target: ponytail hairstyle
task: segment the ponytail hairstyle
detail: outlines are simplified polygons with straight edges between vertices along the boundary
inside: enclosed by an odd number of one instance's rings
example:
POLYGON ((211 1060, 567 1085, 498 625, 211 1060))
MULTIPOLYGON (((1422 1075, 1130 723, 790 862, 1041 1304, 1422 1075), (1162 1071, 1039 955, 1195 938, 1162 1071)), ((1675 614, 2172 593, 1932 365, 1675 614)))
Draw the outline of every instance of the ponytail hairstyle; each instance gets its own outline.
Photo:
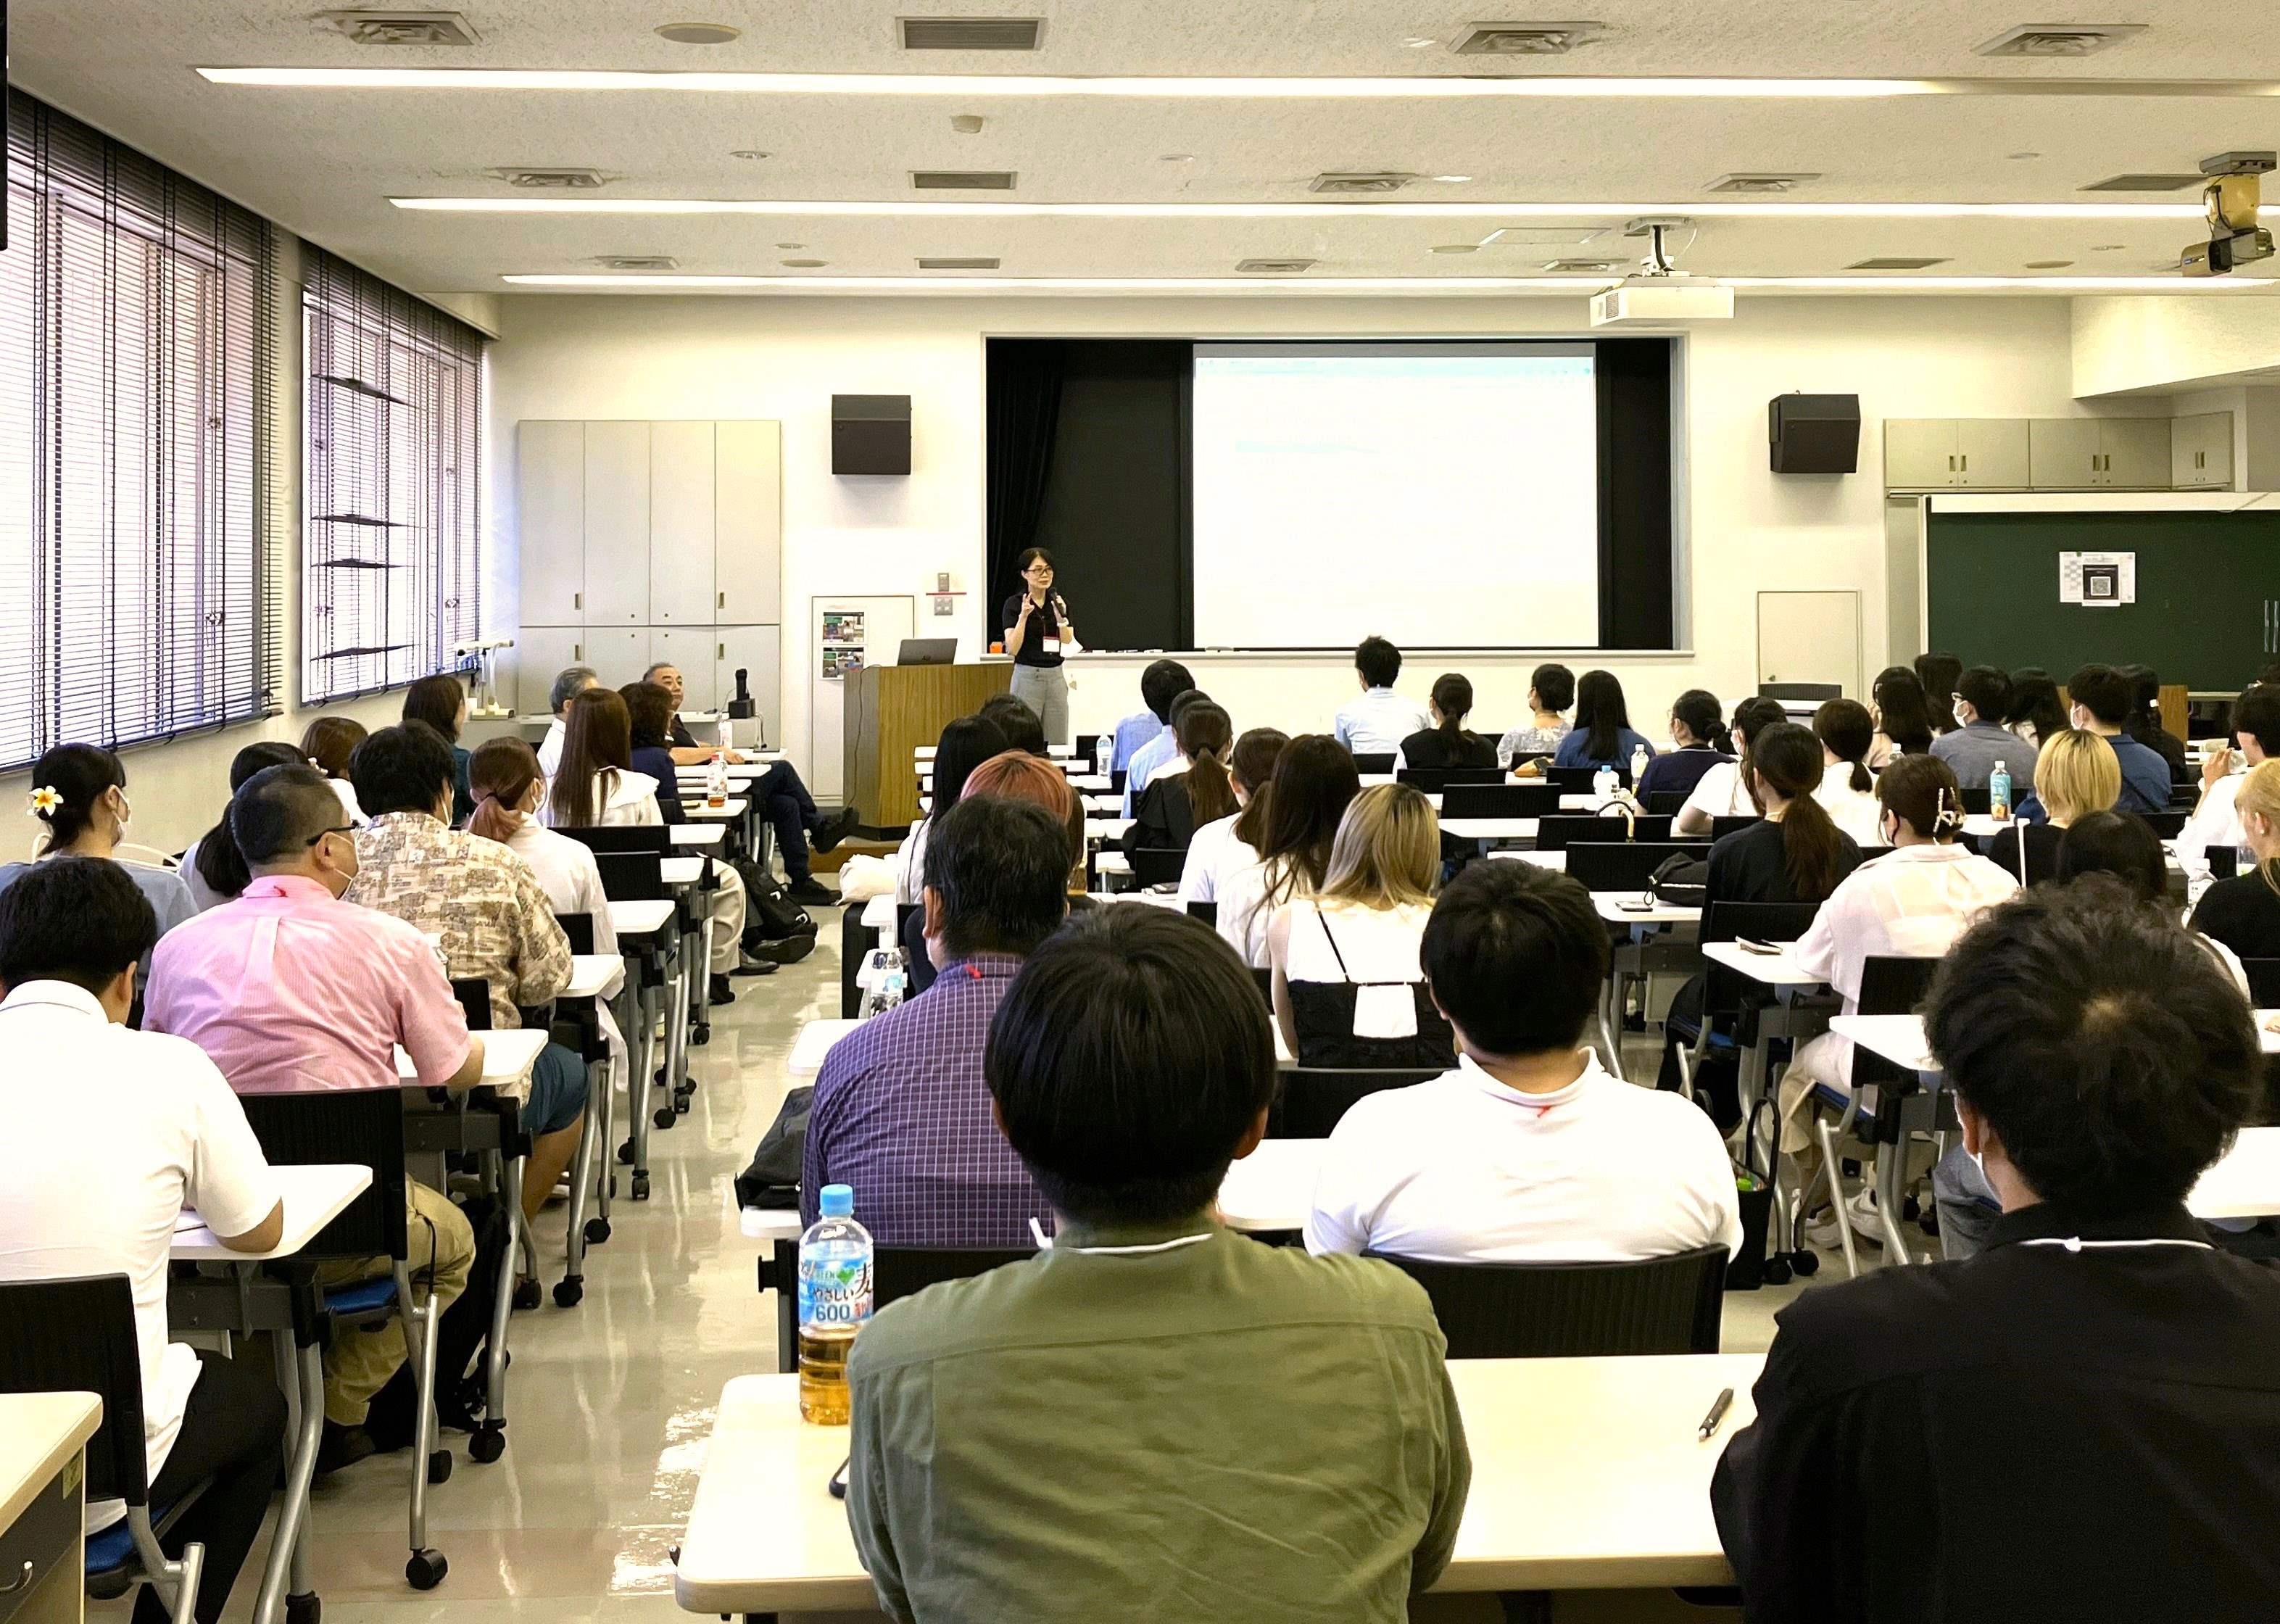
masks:
POLYGON ((1912 667, 1894 666, 1881 673, 1871 688, 1881 728, 1899 752, 1913 755, 1928 752, 1933 731, 1923 686, 1912 667))
POLYGON ((566 716, 565 743, 551 796, 557 827, 588 827, 598 824, 608 798, 608 787, 600 781, 603 774, 631 770, 630 715, 623 698, 616 691, 599 687, 582 690, 572 699, 566 716))
POLYGON ((1431 703, 1441 717, 1438 731, 1453 742, 1464 735, 1463 724, 1474 706, 1474 690, 1468 680, 1460 673, 1451 673, 1438 677, 1430 689, 1431 703))
POLYGON ((1876 782, 1881 806, 1922 837, 1942 843, 1953 842, 1965 820, 1958 780, 1946 762, 1928 754, 1897 758, 1885 768, 1876 782))
POLYGON ((1185 786, 1194 827, 1229 816, 1238 810, 1226 759, 1232 742, 1231 720, 1218 704, 1205 701, 1191 704, 1182 713, 1175 731, 1178 750, 1190 762, 1185 786))
POLYGON ((1673 704, 1672 715, 1677 720, 1683 723, 1697 741, 1711 747, 1721 754, 1732 754, 1732 744, 1722 718, 1722 707, 1716 697, 1706 690, 1697 689, 1683 691, 1673 704))
POLYGON ((1248 730, 1236 740, 1232 754, 1232 774, 1243 786, 1248 800, 1234 828, 1236 838, 1256 850, 1267 820, 1267 792, 1280 758, 1290 743, 1289 736, 1279 729, 1265 727, 1248 730))
POLYGON ((125 789, 126 776, 117 755, 100 746, 73 743, 54 747, 42 754, 34 766, 31 779, 35 814, 46 827, 42 852, 73 846, 92 827, 94 807, 111 789, 125 789))
POLYGON ((1594 762, 1614 762, 1620 750, 1621 734, 1629 727, 1624 694, 1618 678, 1602 668, 1585 672, 1578 683, 1574 728, 1586 734, 1585 759, 1594 762))
POLYGON ((1863 760, 1874 743, 1875 723, 1867 708, 1855 700, 1840 698, 1824 702, 1814 714, 1813 730, 1827 750, 1852 767, 1848 785, 1857 794, 1872 790, 1875 782, 1863 760))
POLYGON ((528 743, 518 737, 504 736, 488 741, 473 752, 469 768, 469 782, 477 804, 466 827, 470 833, 505 845, 522 820, 516 808, 533 784, 543 777, 535 752, 528 743))
MULTIPOLYGON (((197 843, 195 868, 204 884, 216 895, 232 899, 241 895, 252 876, 230 827, 229 806, 227 803, 220 818, 197 843)), ((233 795, 257 774, 273 766, 307 766, 306 758, 296 746, 281 741, 269 741, 245 746, 235 755, 227 776, 233 795)))
POLYGON ((345 781, 349 775, 349 761, 356 748, 369 734, 366 727, 350 716, 335 714, 319 717, 310 724, 303 735, 298 749, 327 778, 345 781))
POLYGON ((1733 716, 1732 731, 1741 738, 1737 770, 1742 789, 1754 804, 1758 799, 1751 779, 1752 765, 1751 750, 1754 741, 1768 727, 1786 720, 1786 713, 1779 702, 1760 695, 1738 702, 1733 716))
POLYGON ((1822 778, 1822 747, 1814 733, 1801 726, 1785 721, 1765 727, 1750 748, 1751 770, 1786 803, 1779 821, 1787 876, 1798 901, 1817 903, 1826 899, 1842 877, 1843 838, 1830 817, 1814 795, 1822 778))

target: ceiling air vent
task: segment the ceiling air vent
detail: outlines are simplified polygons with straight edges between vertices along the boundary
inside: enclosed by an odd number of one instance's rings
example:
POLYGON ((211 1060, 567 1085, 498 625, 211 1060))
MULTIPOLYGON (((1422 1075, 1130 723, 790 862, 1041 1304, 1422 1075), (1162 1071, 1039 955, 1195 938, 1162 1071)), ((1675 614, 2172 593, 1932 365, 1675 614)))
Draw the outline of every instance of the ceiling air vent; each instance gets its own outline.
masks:
POLYGON ((546 190, 576 190, 597 189, 607 183, 601 172, 588 168, 504 167, 490 172, 508 184, 520 189, 546 190))
POLYGON ((1494 56, 1560 56, 1598 39, 1606 32, 1606 24, 1596 22, 1500 22, 1475 24, 1457 38, 1452 48, 1457 54, 1494 56))
POLYGON ((1542 268, 1547 273, 1556 274, 1603 274, 1611 273, 1615 269, 1614 262, 1602 259, 1579 258, 1561 258, 1545 263, 1542 268))
POLYGON ((1043 25, 1038 19, 940 17, 906 17, 898 19, 902 48, 908 50, 1037 50, 1043 25))
POLYGON ((1310 183, 1309 190, 1320 194, 1382 195, 1398 191, 1417 177, 1413 173, 1396 172, 1331 172, 1320 174, 1310 183))
POLYGON ((1253 258, 1239 261, 1236 267, 1238 273, 1251 274, 1291 275, 1302 273, 1313 267, 1316 261, 1312 258, 1253 258))
POLYGON ((592 262, 607 270, 617 272, 669 272, 678 268, 679 261, 672 256, 615 256, 605 255, 597 257, 592 262))
POLYGON ((917 258, 918 269, 930 271, 994 271, 1000 268, 1000 259, 996 257, 921 257, 917 258))
POLYGON ((1746 172, 1728 174, 1707 187, 1711 192, 1745 195, 1777 195, 1790 192, 1799 186, 1822 179, 1820 173, 1746 172))
POLYGON ((1992 57, 2074 58, 2100 52, 2145 31, 2146 24, 2079 24, 2060 23, 2021 26, 1976 47, 1976 54, 1992 57))
POLYGON ((432 45, 466 47, 478 43, 478 35, 461 13, 451 12, 327 11, 316 13, 317 20, 343 33, 357 43, 375 46, 432 45))
POLYGON ((2201 188, 2209 179, 2197 172, 2189 173, 2130 173, 2116 175, 2079 189, 2090 192, 2123 192, 2135 193, 2174 191, 2201 188))
POLYGON ((912 183, 915 190, 992 190, 1009 191, 1015 189, 1017 173, 1007 171, 921 171, 912 173, 912 183))
POLYGON ((1853 271, 1918 271, 1949 262, 1945 257, 1886 256, 1868 258, 1852 264, 1845 268, 1853 271))

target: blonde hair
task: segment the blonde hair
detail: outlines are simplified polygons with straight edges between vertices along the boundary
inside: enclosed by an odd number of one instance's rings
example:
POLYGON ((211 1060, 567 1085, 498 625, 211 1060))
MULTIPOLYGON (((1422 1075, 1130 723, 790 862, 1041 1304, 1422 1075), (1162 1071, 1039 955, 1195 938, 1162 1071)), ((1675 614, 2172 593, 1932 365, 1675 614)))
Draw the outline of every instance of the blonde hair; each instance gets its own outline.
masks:
POLYGON ((1430 903, 1440 863, 1439 822, 1429 800, 1412 785, 1377 785, 1363 790, 1348 806, 1336 830, 1320 900, 1352 902, 1372 909, 1388 910, 1408 903, 1430 903))
POLYGON ((2280 827, 2280 758, 2268 760, 2251 769, 2242 780, 2235 797, 2236 812, 2241 814, 2254 812, 2276 827, 2280 827))
POLYGON ((2113 809, 2120 797, 2121 776, 2117 753, 2103 738, 2076 728, 2054 731, 2039 750, 2035 766, 2034 790, 2056 825, 2068 824, 2092 812, 2113 809))

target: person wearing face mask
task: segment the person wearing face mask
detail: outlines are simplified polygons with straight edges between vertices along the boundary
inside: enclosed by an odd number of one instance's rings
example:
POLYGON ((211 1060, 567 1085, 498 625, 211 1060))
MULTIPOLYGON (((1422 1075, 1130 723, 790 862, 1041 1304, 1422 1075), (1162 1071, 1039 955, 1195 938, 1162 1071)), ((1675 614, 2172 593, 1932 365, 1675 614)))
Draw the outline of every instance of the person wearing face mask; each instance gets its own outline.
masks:
MULTIPOLYGON (((115 753, 94 745, 67 744, 47 750, 34 766, 28 809, 45 827, 35 861, 65 855, 104 858, 119 862, 151 904, 161 937, 196 915, 199 909, 187 882, 175 869, 118 858, 132 820, 124 769, 115 753)), ((28 865, 17 861, 0 867, 0 890, 4 890, 27 871, 28 865)))
MULTIPOLYGON (((2117 758, 2122 781, 2118 809, 2144 816, 2166 812, 2171 795, 2171 773, 2164 758, 2122 731, 2135 700, 2132 686, 2114 666, 2091 664, 2076 670, 2067 682, 2071 727, 2105 738, 2117 758)), ((2031 794, 2022 797, 2016 815, 2032 821, 2041 821, 2045 815, 2040 801, 2031 794)))
MULTIPOLYGON (((311 766, 273 766, 254 775, 235 795, 228 814, 230 832, 252 875, 239 896, 169 932, 153 953, 143 1028, 187 1038, 205 1053, 240 1095, 401 1087, 393 1053, 399 1043, 411 1057, 420 1083, 461 1092, 481 1081, 484 1056, 428 939, 405 920, 341 900, 359 871, 357 841, 339 799, 324 776, 311 766)), ((409 1425, 375 1435, 365 1428, 372 1401, 405 1358, 402 1331, 392 1323, 375 1331, 338 1325, 326 1355, 326 1417, 319 1465, 327 1471, 410 1441, 409 1425)), ((476 1250, 469 1221, 443 1194, 412 1179, 406 1183, 410 1268, 431 1284, 439 1311, 463 1291, 476 1250)), ((389 1258, 325 1265, 319 1281, 331 1287, 388 1274, 389 1258)), ((434 738, 436 802, 449 791, 449 753, 434 738)), ((460 1373, 442 1371, 440 1390, 448 1390, 460 1373)))
POLYGON ((1950 766, 1961 789, 1987 789, 1995 767, 2000 764, 2012 777, 2014 806, 2033 791, 2035 758, 2014 733, 2001 723, 2008 706, 2010 683, 2004 671, 1983 665, 1965 670, 1959 680, 1951 711, 1956 727, 1933 739, 1930 752, 1950 766))

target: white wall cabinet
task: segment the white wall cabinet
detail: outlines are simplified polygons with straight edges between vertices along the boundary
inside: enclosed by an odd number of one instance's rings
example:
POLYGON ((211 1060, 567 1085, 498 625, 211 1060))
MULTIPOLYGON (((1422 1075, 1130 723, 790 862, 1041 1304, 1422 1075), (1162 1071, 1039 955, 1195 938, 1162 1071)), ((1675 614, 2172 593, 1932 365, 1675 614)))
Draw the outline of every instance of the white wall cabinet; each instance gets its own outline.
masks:
POLYGON ((585 623, 589 626, 644 626, 650 623, 651 490, 651 431, 647 423, 594 422, 586 426, 583 477, 585 526, 585 623))
POLYGON ((2030 435, 2025 420, 1992 419, 1887 419, 1884 424, 1887 489, 2025 489, 2030 478, 2030 435))
POLYGON ((716 425, 717 462, 715 477, 717 576, 713 620, 720 626, 745 627, 781 625, 782 463, 781 425, 774 421, 722 421, 716 425))
POLYGON ((709 422, 660 422, 650 425, 650 524, 646 546, 651 624, 659 627, 709 627, 715 622, 716 536, 715 426, 709 422))
POLYGON ((1945 489, 2059 490, 2229 488, 2231 482, 2230 413, 2213 413, 2202 418, 1930 419, 1887 419, 1884 423, 1886 489, 1896 492, 1945 489))
POLYGON ((2233 482, 2233 435, 2231 412, 2215 412, 2178 418, 2174 421, 2170 461, 2170 483, 2176 488, 2230 489, 2233 482))
POLYGON ((2172 458, 2172 424, 2167 418, 2111 418, 2099 419, 2100 464, 2096 479, 2101 487, 2129 489, 2159 489, 2169 487, 2172 458))
POLYGON ((528 626, 582 626, 584 620, 584 489, 585 424, 578 422, 534 421, 520 424, 518 440, 518 553, 521 579, 521 622, 528 626))

